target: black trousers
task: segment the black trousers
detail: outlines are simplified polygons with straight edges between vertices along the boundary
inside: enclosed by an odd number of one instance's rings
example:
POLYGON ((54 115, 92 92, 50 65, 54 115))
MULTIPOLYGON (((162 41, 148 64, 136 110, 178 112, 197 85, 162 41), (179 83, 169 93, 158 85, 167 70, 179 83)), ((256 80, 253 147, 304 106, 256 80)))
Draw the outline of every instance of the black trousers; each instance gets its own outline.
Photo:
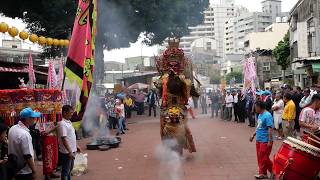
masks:
POLYGON ((32 174, 18 174, 15 176, 15 180, 32 180, 32 174))
POLYGON ((149 104, 149 116, 151 116, 151 112, 153 108, 154 116, 155 118, 156 116, 156 105, 154 104, 149 104))
POLYGON ((137 115, 140 115, 144 114, 144 102, 136 102, 137 110, 137 115))
POLYGON ((240 106, 239 104, 238 109, 238 118, 239 122, 245 122, 245 117, 246 115, 245 108, 240 106))
POLYGON ((255 118, 254 117, 255 113, 252 112, 251 109, 249 110, 247 110, 247 116, 249 120, 249 126, 254 127, 255 127, 255 118))
POLYGON ((131 118, 131 112, 132 110, 130 109, 132 108, 126 105, 125 106, 125 114, 126 118, 131 118))
POLYGON ((41 143, 42 145, 41 140, 40 131, 37 129, 30 129, 30 134, 32 138, 33 148, 35 149, 36 155, 36 156, 40 156, 42 154, 41 143))
POLYGON ((234 113, 235 121, 239 121, 239 105, 240 104, 236 103, 234 105, 234 113))
POLYGON ((296 111, 296 115, 294 128, 296 131, 300 131, 300 126, 299 117, 301 110, 299 109, 297 110, 296 111))
POLYGON ((117 125, 118 121, 117 123, 117 119, 118 118, 109 116, 108 121, 109 119, 109 128, 112 129, 117 129, 117 125))

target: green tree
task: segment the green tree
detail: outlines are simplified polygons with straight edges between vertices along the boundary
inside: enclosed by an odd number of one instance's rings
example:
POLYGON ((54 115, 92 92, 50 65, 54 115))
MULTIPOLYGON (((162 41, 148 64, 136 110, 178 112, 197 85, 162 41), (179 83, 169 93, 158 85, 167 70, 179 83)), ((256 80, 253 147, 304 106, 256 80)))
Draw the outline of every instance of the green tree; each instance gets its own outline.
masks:
POLYGON ((220 73, 212 73, 210 76, 210 83, 213 84, 220 84, 221 78, 221 77, 220 73))
POLYGON ((242 83, 243 81, 243 76, 242 72, 231 72, 227 74, 226 73, 225 80, 226 78, 226 83, 229 84, 230 80, 234 78, 235 78, 235 83, 242 83))
POLYGON ((281 66, 282 72, 282 76, 283 82, 285 79, 285 71, 289 66, 291 64, 290 57, 290 47, 289 36, 289 32, 284 36, 283 40, 280 41, 273 51, 273 56, 274 56, 276 60, 278 65, 281 66))
MULTIPOLYGON (((98 0, 98 15, 96 45, 96 74, 99 74, 99 80, 103 75, 103 50, 117 48, 128 47, 130 42, 135 42, 142 32, 146 35, 145 44, 150 45, 158 44, 162 43, 165 38, 172 35, 180 37, 189 33, 188 26, 193 26, 201 23, 203 16, 203 10, 209 5, 209 0, 176 0, 172 1, 168 0, 98 0)), ((11 0, 1 4, 0 8, 0 12, 9 17, 17 17, 22 18, 31 32, 49 37, 64 38, 70 37, 72 30, 78 0, 11 0)), ((50 48, 45 51, 53 56, 60 53, 58 49, 50 48)))

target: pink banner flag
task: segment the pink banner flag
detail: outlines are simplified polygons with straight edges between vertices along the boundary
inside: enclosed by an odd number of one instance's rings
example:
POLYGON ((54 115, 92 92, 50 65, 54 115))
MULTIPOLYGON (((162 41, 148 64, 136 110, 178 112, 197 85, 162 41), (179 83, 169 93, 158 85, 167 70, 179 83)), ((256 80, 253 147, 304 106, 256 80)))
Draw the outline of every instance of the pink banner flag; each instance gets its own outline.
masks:
POLYGON ((28 66, 28 70, 29 84, 30 88, 34 88, 34 86, 36 82, 35 74, 33 66, 33 62, 31 48, 29 52, 28 66))
POLYGON ((48 89, 56 89, 57 87, 57 77, 53 62, 53 61, 51 58, 49 61, 48 74, 48 78, 47 83, 48 89))
POLYGON ((244 89, 246 90, 251 89, 252 92, 255 97, 256 85, 257 75, 256 70, 255 59, 254 57, 250 57, 246 59, 244 65, 243 64, 244 76, 244 89))
POLYGON ((61 56, 59 64, 58 81, 58 88, 61 89, 62 87, 64 76, 64 58, 65 57, 61 56))

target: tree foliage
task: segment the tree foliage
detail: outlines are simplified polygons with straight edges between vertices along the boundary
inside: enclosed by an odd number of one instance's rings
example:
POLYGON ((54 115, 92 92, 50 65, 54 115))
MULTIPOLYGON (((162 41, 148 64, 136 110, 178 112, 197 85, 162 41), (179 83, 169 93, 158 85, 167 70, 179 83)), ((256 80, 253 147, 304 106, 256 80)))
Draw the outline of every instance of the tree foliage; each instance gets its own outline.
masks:
POLYGON ((231 79, 235 78, 235 83, 242 83, 243 81, 243 76, 242 72, 231 72, 227 74, 226 74, 225 78, 227 83, 229 83, 231 79))
POLYGON ((273 56, 274 56, 276 60, 278 65, 281 66, 282 70, 286 70, 289 66, 291 62, 289 56, 290 58, 290 47, 289 36, 289 32, 284 36, 283 40, 280 41, 273 51, 273 56))
MULTIPOLYGON (((148 45, 153 45, 162 43, 165 38, 172 35, 179 37, 186 35, 189 31, 188 26, 193 26, 201 23, 203 18, 203 11, 208 5, 210 0, 176 0, 172 1, 168 0, 98 0, 98 15, 96 45, 96 73, 100 74, 99 79, 103 78, 103 50, 116 48, 129 47, 129 43, 135 42, 143 31, 146 37, 144 43, 148 45)), ((0 12, 9 17, 16 18, 14 17, 22 18, 31 32, 49 37, 62 38, 69 38, 71 34, 78 1, 78 0, 11 0, 1 4, 0 8, 0 12)), ((59 55, 59 50, 54 48, 44 50, 50 55, 53 56, 59 55)))
POLYGON ((220 84, 221 78, 221 77, 220 73, 212 73, 210 76, 210 83, 213 84, 220 84))
MULTIPOLYGON (((185 35, 189 32, 188 26, 193 26, 201 23, 203 16, 203 11, 208 5, 208 0, 176 0, 174 1, 164 0, 98 0, 98 36, 97 41, 106 48, 111 49, 115 48, 128 47, 130 42, 135 42, 142 31, 147 37, 145 44, 152 45, 162 43, 164 39, 172 34, 179 37, 185 35)), ((26 1, 18 0, 10 0, 0 5, 0 12, 9 17, 18 17, 23 19, 27 23, 29 31, 42 35, 60 38, 65 38, 69 37, 73 26, 74 17, 76 12, 77 0, 56 0, 52 1, 44 0, 30 0, 26 1)))

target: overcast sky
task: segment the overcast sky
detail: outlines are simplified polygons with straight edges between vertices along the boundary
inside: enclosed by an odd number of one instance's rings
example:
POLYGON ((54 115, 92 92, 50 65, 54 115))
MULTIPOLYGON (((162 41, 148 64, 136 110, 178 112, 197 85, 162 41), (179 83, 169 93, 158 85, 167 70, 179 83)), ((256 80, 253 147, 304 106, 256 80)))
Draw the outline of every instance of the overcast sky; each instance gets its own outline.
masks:
MULTIPOLYGON (((126 57, 134 56, 138 56, 142 55, 147 56, 152 56, 157 53, 157 49, 156 47, 152 47, 141 46, 140 42, 133 44, 131 48, 119 49, 111 51, 105 52, 105 61, 116 61, 123 62, 126 57), (141 52, 141 47, 142 47, 142 51, 141 52)), ((249 11, 262 11, 261 4, 261 0, 235 0, 235 4, 243 6, 249 9, 249 11)), ((289 12, 294 5, 295 5, 298 0, 282 0, 282 11, 285 12, 289 12)), ((216 4, 220 3, 220 0, 210 0, 210 3, 216 4)))
MULTIPOLYGON (((249 11, 262 11, 261 4, 261 2, 264 0, 235 0, 235 4, 243 6, 249 9, 249 11)), ((289 12, 294 5, 299 1, 297 0, 282 0, 282 11, 285 12, 289 12)), ((211 3, 219 4, 220 0, 210 0, 211 3)))
MULTIPOLYGON (((104 52, 105 56, 105 61, 115 61, 124 62, 125 57, 142 56, 140 55, 147 56, 152 56, 156 54, 157 54, 157 48, 156 46, 152 47, 148 47, 144 45, 141 45, 141 40, 138 40, 138 42, 131 45, 131 47, 129 48, 118 49, 110 51, 106 51, 104 52)), ((235 0, 235 4, 243 6, 249 9, 249 11, 261 11, 261 1, 263 0, 235 0)), ((0 22, 5 22, 9 24, 9 25, 13 25, 17 27, 20 31, 24 29, 25 27, 21 20, 17 19, 13 19, 4 17, 0 17, 0 22)), ((282 0, 282 10, 283 12, 287 12, 291 10, 291 9, 295 4, 298 0, 282 0)), ((2 36, 0 33, 0 40, 4 38, 7 39, 12 39, 12 38, 2 34, 2 36)), ((210 3, 216 4, 220 2, 220 0, 210 0, 210 3)), ((25 48, 29 48, 31 44, 24 43, 23 46, 25 48)), ((37 47, 32 45, 32 49, 37 49, 37 47)))

